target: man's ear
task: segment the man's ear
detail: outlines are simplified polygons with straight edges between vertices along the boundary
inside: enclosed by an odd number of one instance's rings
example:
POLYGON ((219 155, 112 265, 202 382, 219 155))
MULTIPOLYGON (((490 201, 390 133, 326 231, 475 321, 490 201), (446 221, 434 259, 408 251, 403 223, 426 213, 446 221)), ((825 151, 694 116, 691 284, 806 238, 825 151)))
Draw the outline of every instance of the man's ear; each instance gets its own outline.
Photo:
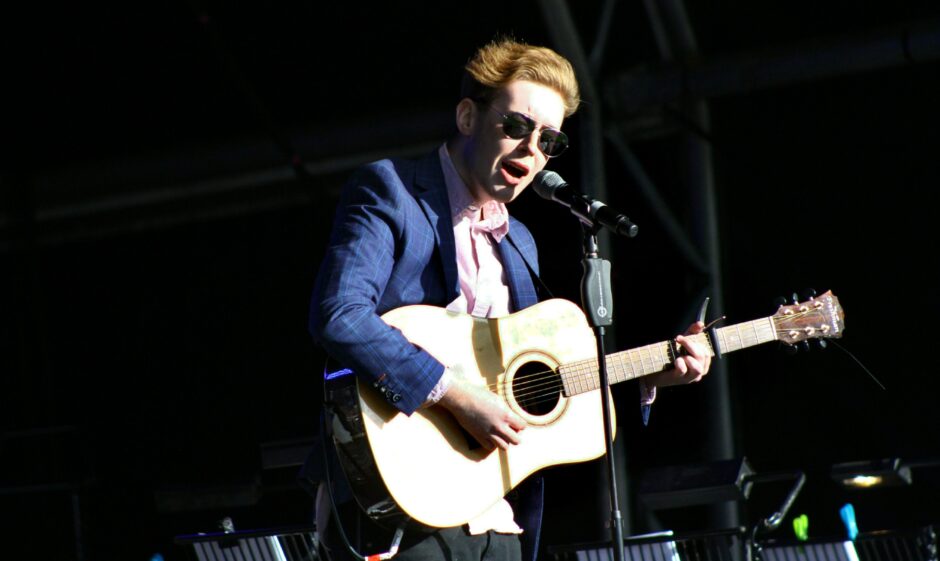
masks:
POLYGON ((478 108, 475 102, 469 98, 463 98, 458 104, 456 108, 456 122, 457 128, 460 134, 466 136, 470 136, 474 129, 475 123, 479 116, 478 108))

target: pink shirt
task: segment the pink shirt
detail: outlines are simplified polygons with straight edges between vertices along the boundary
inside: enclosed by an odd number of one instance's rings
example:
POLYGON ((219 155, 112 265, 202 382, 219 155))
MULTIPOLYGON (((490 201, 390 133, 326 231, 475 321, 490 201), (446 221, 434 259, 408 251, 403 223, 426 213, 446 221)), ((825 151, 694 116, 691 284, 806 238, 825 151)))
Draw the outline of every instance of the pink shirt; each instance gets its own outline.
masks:
MULTIPOLYGON (((471 197, 469 190, 458 173, 444 143, 439 151, 453 222, 460 293, 456 299, 447 306, 447 310, 465 313, 479 317, 497 317, 509 315, 510 293, 496 244, 509 232, 508 212, 504 204, 492 201, 478 205, 471 197)), ((504 498, 478 517, 467 523, 470 534, 482 534, 490 529, 502 533, 521 533, 522 529, 515 523, 511 506, 504 498)), ((428 397, 428 404, 436 403, 448 388, 452 374, 447 367, 441 379, 428 397)))
POLYGON ((509 231, 508 212, 505 205, 496 201, 490 201, 479 204, 472 199, 469 191, 454 166, 445 145, 439 150, 450 206, 455 238, 460 295, 447 306, 447 310, 463 312, 478 317, 501 317, 509 314, 510 297, 509 289, 496 246, 509 231))

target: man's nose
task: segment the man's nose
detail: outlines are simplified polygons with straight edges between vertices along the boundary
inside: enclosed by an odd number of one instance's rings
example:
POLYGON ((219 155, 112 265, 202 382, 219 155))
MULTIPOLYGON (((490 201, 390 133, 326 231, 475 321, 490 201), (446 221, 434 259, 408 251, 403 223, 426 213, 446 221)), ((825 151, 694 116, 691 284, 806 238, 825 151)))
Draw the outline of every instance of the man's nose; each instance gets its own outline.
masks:
POLYGON ((526 141, 525 145, 530 154, 538 154, 540 151, 538 145, 541 132, 540 130, 536 129, 526 137, 526 141))

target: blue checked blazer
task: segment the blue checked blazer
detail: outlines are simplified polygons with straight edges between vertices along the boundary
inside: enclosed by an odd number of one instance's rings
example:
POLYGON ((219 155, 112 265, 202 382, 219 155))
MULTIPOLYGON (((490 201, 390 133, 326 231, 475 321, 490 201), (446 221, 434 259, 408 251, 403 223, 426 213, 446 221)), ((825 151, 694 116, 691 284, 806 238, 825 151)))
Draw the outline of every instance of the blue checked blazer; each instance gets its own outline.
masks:
MULTIPOLYGON (((446 305, 460 295, 452 217, 439 156, 436 150, 420 160, 381 160, 358 169, 344 189, 329 244, 314 289, 310 321, 312 335, 334 359, 374 384, 390 403, 409 416, 422 404, 443 373, 444 366, 426 352, 408 342, 399 331, 386 325, 379 316, 387 311, 410 304, 446 305)), ((521 223, 510 217, 509 234, 497 245, 509 285, 513 312, 534 304, 539 300, 526 261, 537 272, 537 250, 531 234, 521 223)))

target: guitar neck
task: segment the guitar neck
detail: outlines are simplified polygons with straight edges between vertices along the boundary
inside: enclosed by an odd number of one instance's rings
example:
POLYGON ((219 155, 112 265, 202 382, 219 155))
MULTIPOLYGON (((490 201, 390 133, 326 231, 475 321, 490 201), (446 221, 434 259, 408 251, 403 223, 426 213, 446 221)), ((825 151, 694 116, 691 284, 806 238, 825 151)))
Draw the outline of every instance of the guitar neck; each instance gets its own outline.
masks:
MULTIPOLYGON (((663 371, 671 368, 675 360, 677 349, 674 342, 666 341, 607 355, 607 372, 611 384, 623 382, 663 371)), ((713 330, 717 344, 723 354, 777 340, 777 335, 772 316, 713 330)), ((571 396, 600 388, 597 359, 589 359, 563 365, 558 368, 566 395, 571 396)), ((709 356, 715 356, 713 343, 706 332, 689 337, 694 341, 704 346, 709 356)))

